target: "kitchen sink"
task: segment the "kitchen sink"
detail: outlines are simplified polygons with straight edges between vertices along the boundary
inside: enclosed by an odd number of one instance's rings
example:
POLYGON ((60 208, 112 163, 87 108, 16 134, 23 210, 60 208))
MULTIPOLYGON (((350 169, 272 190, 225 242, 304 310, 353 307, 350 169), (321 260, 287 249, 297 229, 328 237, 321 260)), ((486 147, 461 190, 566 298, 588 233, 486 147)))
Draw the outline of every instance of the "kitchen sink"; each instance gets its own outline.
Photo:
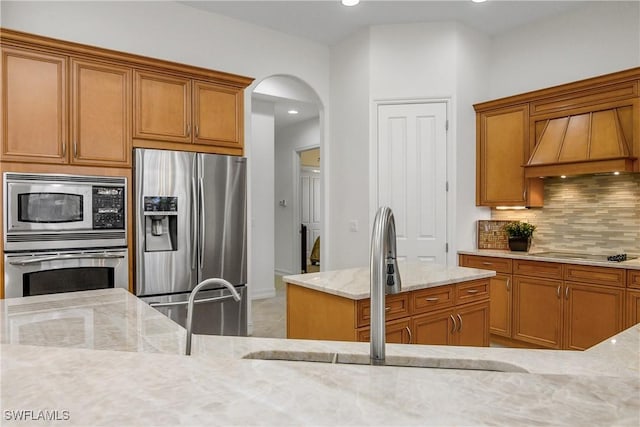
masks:
MULTIPOLYGON (((519 373, 529 373, 526 369, 510 363, 492 360, 460 359, 429 357, 401 356, 391 356, 387 355, 384 366, 447 369, 489 371, 519 373)), ((243 356, 243 359, 251 359, 281 361, 314 362, 336 364, 347 364, 370 365, 370 357, 366 354, 355 354, 328 352, 279 351, 256 351, 243 356)))

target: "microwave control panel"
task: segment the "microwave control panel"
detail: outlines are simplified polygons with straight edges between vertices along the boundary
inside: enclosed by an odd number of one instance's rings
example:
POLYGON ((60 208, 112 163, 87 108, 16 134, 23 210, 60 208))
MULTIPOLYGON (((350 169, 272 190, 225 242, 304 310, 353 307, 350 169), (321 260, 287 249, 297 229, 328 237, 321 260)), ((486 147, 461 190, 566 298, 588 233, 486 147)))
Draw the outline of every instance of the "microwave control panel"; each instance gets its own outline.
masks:
POLYGON ((92 205, 93 217, 93 229, 125 229, 125 188, 122 186, 93 186, 92 195, 93 207, 92 205))

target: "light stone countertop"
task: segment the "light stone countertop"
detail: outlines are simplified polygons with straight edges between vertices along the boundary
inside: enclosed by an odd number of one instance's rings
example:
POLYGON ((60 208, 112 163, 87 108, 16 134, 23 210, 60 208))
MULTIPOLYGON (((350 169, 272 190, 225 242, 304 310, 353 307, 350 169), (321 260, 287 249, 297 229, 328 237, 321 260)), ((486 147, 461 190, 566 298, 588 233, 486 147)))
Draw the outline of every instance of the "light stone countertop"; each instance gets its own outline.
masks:
POLYGON ((461 255, 471 255, 518 259, 537 261, 551 262, 569 264, 606 267, 628 269, 640 269, 640 257, 635 259, 621 262, 599 261, 595 260, 566 258, 555 258, 535 255, 535 252, 523 252, 504 250, 480 249, 475 250, 462 250, 457 253, 461 255))
MULTIPOLYGON (((327 293, 355 300, 370 298, 370 272, 368 267, 321 272, 284 276, 282 281, 327 293)), ((399 262, 398 267, 402 283, 402 292, 434 287, 479 279, 487 278, 495 276, 495 272, 487 270, 463 267, 449 267, 437 264, 419 263, 407 263, 399 262)))
POLYGON ((172 322, 152 322, 153 327, 146 328, 146 320, 154 319, 159 313, 120 289, 4 300, 2 304, 1 403, 3 425, 48 425, 44 421, 13 422, 16 411, 31 411, 31 419, 47 409, 69 417, 52 425, 112 425, 116 426, 179 425, 201 426, 220 425, 548 425, 640 425, 640 324, 584 352, 387 344, 387 359, 432 359, 438 361, 456 360, 463 367, 495 361, 519 367, 521 372, 500 372, 454 369, 437 369, 244 359, 250 353, 290 355, 333 353, 367 357, 368 343, 291 340, 240 337, 194 336, 193 357, 178 354, 183 347, 171 347, 167 341, 184 339, 184 329, 172 322), (43 321, 42 313, 49 313, 54 322, 43 321), (87 322, 91 310, 98 322, 87 322))

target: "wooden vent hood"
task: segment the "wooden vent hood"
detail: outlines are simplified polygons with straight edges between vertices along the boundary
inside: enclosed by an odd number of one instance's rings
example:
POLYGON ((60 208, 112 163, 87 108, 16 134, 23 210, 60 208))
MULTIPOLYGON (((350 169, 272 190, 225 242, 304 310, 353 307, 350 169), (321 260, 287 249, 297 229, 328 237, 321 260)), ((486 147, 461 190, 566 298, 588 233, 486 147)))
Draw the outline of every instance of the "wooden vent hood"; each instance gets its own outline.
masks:
POLYGON ((539 121, 535 122, 536 145, 528 163, 524 165, 526 178, 553 176, 590 174, 614 172, 633 172, 633 157, 630 148, 633 124, 632 106, 622 107, 539 121))

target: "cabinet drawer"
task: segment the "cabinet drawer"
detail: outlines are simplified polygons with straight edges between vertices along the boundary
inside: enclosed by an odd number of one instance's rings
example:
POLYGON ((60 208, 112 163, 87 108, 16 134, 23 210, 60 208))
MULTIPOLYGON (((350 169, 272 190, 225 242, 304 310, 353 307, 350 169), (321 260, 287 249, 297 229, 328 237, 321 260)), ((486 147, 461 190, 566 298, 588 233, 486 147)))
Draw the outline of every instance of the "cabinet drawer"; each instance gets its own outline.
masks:
POLYGON ((626 270, 618 268, 601 267, 566 264, 564 278, 567 281, 598 284, 622 287, 625 287, 625 278, 626 270))
POLYGON ((456 305, 489 299, 489 279, 484 279, 482 280, 477 280, 468 282, 458 283, 456 286, 456 305))
MULTIPOLYGON (((409 293, 404 293, 393 295, 386 295, 385 301, 386 317, 387 320, 396 319, 408 316, 410 314, 409 305, 409 293)), ((370 304, 370 299, 367 299, 358 301, 357 306, 357 326, 358 328, 370 325, 371 311, 370 304)))
POLYGON ((640 288, 640 270, 627 270, 627 286, 633 288, 640 288))
POLYGON ((477 268, 479 269, 492 270, 497 272, 510 274, 512 270, 512 260, 507 258, 462 255, 460 261, 460 265, 464 267, 477 268))
POLYGON ((513 269, 513 275, 522 275, 527 276, 548 278, 562 280, 562 269, 563 265, 559 263, 521 260, 514 260, 513 269))
POLYGON ((423 313, 443 308, 452 307, 455 299, 454 286, 451 285, 413 291, 411 294, 411 304, 412 314, 416 314, 423 313))

